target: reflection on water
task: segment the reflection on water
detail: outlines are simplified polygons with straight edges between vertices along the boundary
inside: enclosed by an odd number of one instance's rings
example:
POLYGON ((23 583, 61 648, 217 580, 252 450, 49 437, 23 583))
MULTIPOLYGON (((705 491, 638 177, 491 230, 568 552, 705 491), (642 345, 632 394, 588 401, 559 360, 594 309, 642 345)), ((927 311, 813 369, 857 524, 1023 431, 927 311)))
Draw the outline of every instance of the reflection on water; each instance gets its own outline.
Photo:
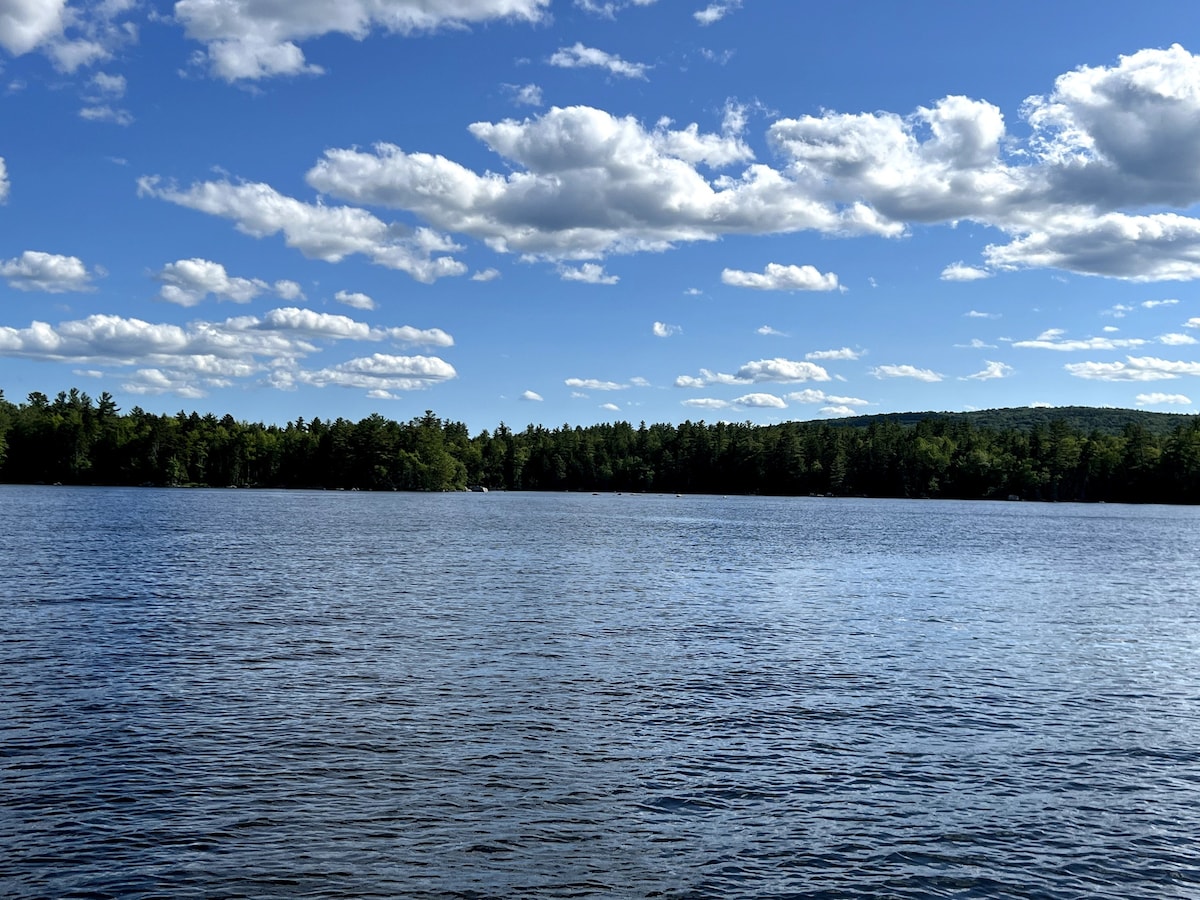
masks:
POLYGON ((1180 898, 1200 895, 1200 687, 1200 511, 1184 508, 657 496, 345 494, 0 487, 0 894, 16 897, 897 897, 1180 898))

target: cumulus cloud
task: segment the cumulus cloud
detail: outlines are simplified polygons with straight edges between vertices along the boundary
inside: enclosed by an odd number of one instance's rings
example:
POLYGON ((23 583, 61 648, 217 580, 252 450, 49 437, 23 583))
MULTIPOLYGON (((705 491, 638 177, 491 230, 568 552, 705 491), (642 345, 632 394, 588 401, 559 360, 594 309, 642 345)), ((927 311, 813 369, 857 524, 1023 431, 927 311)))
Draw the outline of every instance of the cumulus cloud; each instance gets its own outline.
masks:
POLYGON ((759 327, 756 331, 757 334, 765 336, 779 336, 786 337, 787 334, 768 325, 764 325, 759 327))
POLYGON ((340 290, 335 293, 334 298, 337 302, 356 309, 365 310, 374 310, 376 307, 376 303, 369 295, 359 292, 352 292, 344 290, 340 290))
POLYGON ((1158 337, 1158 342, 1165 345, 1172 346, 1193 345, 1198 343, 1197 339, 1190 335, 1179 333, 1168 333, 1158 337))
MULTIPOLYGON (((454 340, 440 329, 390 328, 372 327, 348 318, 283 307, 259 316, 240 316, 218 321, 195 321, 183 326, 101 314, 53 325, 36 321, 26 328, 0 327, 0 356, 50 360, 136 370, 126 374, 131 391, 142 393, 171 393, 193 397, 203 396, 207 389, 231 385, 235 380, 261 377, 274 386, 285 389, 308 377, 299 367, 300 360, 321 351, 321 343, 351 340, 451 346, 454 340)), ((448 366, 439 360, 429 364, 424 384, 443 379, 448 366)))
POLYGON ((681 330, 680 326, 656 321, 653 323, 652 330, 653 336, 664 338, 669 337, 680 332, 681 330))
POLYGON ((553 109, 534 119, 473 123, 469 132, 517 169, 507 174, 477 173, 446 158, 425 153, 409 153, 391 144, 377 144, 371 152, 354 149, 330 149, 306 177, 314 189, 352 202, 408 210, 447 232, 470 234, 497 250, 560 259, 664 249, 678 242, 708 240, 732 233, 763 234, 811 229, 831 233, 900 235, 904 227, 885 223, 859 203, 840 208, 813 198, 779 171, 753 164, 739 176, 706 177, 700 167, 724 168, 753 158, 750 149, 734 130, 706 134, 693 125, 678 130, 662 120, 650 129, 631 117, 618 118, 600 109, 581 106, 553 109))
POLYGON ((601 404, 600 408, 612 412, 619 412, 621 408, 617 404, 610 402, 605 402, 607 403, 601 404))
POLYGON ((627 78, 645 79, 648 66, 644 64, 625 61, 620 57, 595 48, 590 48, 578 42, 569 48, 561 48, 549 58, 549 63, 555 67, 569 68, 600 67, 614 75, 627 78))
POLYGON ((602 265, 592 263, 585 263, 577 267, 572 267, 563 265, 558 268, 559 277, 563 280, 590 284, 607 285, 613 285, 619 282, 619 276, 606 274, 602 265))
POLYGON ((501 277, 500 271, 494 268, 489 268, 475 272, 470 279, 475 282, 489 282, 497 279, 501 277))
MULTIPOLYGON (((163 285, 160 291, 160 299, 186 307, 197 305, 210 295, 219 300, 229 300, 236 303, 247 303, 272 287, 261 279, 229 276, 222 264, 199 258, 191 258, 169 263, 155 276, 163 285)), ((300 287, 293 282, 279 282, 284 292, 294 299, 300 287)))
POLYGON ((83 262, 77 257, 55 254, 39 251, 26 251, 20 256, 0 263, 0 277, 6 278, 11 287, 24 291, 38 291, 50 293, 81 292, 93 290, 92 277, 83 262))
POLYGON ((4 158, 0 156, 0 205, 6 203, 10 192, 10 183, 8 175, 7 166, 4 158))
POLYGON ((789 393, 786 398, 792 402, 808 404, 818 404, 822 403, 839 405, 845 407, 869 405, 869 401, 854 397, 830 395, 818 389, 806 389, 802 391, 789 393))
POLYGON ((799 266, 770 263, 762 274, 725 268, 721 275, 722 282, 728 285, 763 290, 796 291, 828 291, 837 290, 839 286, 837 274, 831 273, 822 273, 810 265, 799 266))
POLYGON ((420 390, 457 377, 457 372, 450 364, 437 357, 415 356, 397 356, 377 353, 367 357, 356 358, 340 364, 314 371, 301 371, 296 374, 296 381, 320 387, 335 386, 387 392, 420 390))
MULTIPOLYGON (((951 95, 911 111, 841 112, 778 118, 765 129, 772 162, 758 162, 743 135, 745 116, 728 116, 718 131, 674 127, 666 118, 650 124, 590 107, 553 108, 536 117, 470 124, 469 130, 499 161, 478 170, 433 153, 405 151, 393 145, 329 150, 306 175, 312 188, 349 203, 400 209, 446 234, 470 235, 493 249, 556 261, 598 259, 608 254, 663 250, 680 243, 743 234, 905 235, 914 226, 975 222, 1002 236, 981 250, 981 260, 948 266, 947 279, 1042 267, 1138 282, 1200 278, 1200 221, 1189 212, 1200 199, 1200 59, 1178 46, 1137 51, 1109 65, 1082 67, 1059 77, 1046 93, 1029 98, 1015 114, 1024 125, 1011 133, 1003 112, 991 102, 951 95)), ((231 53, 227 77, 237 77, 237 58, 245 62, 245 77, 306 69, 297 41, 334 31, 360 38, 376 27, 399 32, 506 17, 533 20, 548 8, 541 0, 354 0, 342 4, 278 3, 273 0, 180 0, 175 11, 218 69, 221 52, 231 53)), ((457 262, 358 208, 313 206, 274 194, 257 203, 259 217, 268 199, 282 209, 273 225, 257 228, 230 208, 265 186, 217 184, 182 190, 154 186, 152 193, 186 204, 215 206, 251 233, 284 233, 289 241, 324 259, 360 252, 382 264, 418 271, 428 279, 461 271, 457 262), (325 227, 336 216, 349 227, 325 227)), ((561 51, 567 64, 610 65, 616 59, 581 45, 561 51)), ((793 289, 835 289, 828 276, 804 274, 793 289)), ((767 273, 742 273, 755 286, 768 287, 774 279, 767 273)), ((432 231, 427 240, 450 242, 432 231)))
POLYGON ((1153 300, 1154 299, 1144 301, 1140 304, 1143 308, 1150 309, 1167 306, 1177 305, 1180 301, 1177 299, 1165 299, 1153 300))
POLYGON ((1200 375, 1200 362, 1186 361, 1173 361, 1150 357, 1137 357, 1127 356, 1125 362, 1088 362, 1069 364, 1064 367, 1069 374, 1083 379, 1106 381, 1132 381, 1136 382, 1174 379, 1186 375, 1200 375))
POLYGON ((992 273, 980 268, 967 265, 960 261, 944 267, 939 278, 944 281, 966 282, 990 278, 992 273))
POLYGON ((752 408, 762 408, 783 409, 787 408, 787 403, 778 396, 766 393, 750 393, 735 399, 733 403, 739 407, 752 408))
POLYGON ((1192 402, 1190 398, 1182 394, 1171 394, 1165 393, 1154 392, 1138 394, 1135 399, 1138 406, 1159 405, 1191 405, 1192 402))
POLYGON ((414 231, 384 222, 365 210, 352 207, 305 203, 281 194, 266 184, 222 181, 194 184, 186 190, 153 177, 144 177, 138 180, 138 195, 158 199, 234 221, 239 231, 259 239, 282 232, 286 243, 309 257, 335 263, 352 254, 362 254, 377 264, 405 272, 420 282, 429 283, 441 277, 463 275, 467 266, 444 254, 461 248, 447 238, 427 228, 419 228, 414 231))
POLYGON ((943 380, 943 376, 933 370, 920 368, 905 364, 903 365, 884 365, 873 368, 870 372, 878 379, 892 378, 909 378, 924 382, 939 382, 943 380))
POLYGON ((303 2, 280 4, 272 0, 180 0, 175 5, 175 18, 183 23, 188 37, 205 45, 204 57, 213 75, 228 81, 300 74, 319 74, 323 69, 308 62, 299 43, 335 32, 363 41, 375 29, 402 35, 505 19, 531 22, 540 19, 550 0, 341 0, 337 3, 303 2))
POLYGON ((64 27, 64 12, 66 8, 66 0, 14 0, 6 4, 0 19, 0 45, 15 57, 24 54, 61 33, 64 27))
POLYGON ((676 387, 693 388, 706 387, 713 384, 742 385, 767 382, 782 383, 793 383, 811 381, 830 381, 830 377, 825 369, 811 362, 775 358, 748 362, 731 375, 702 368, 699 376, 679 376, 675 382, 676 387))
POLYGON ((1012 374, 1014 370, 1011 366, 1002 362, 986 361, 984 369, 971 375, 965 376, 965 379, 976 380, 992 380, 1004 378, 1012 374))
POLYGON ((541 395, 531 390, 527 390, 522 393, 521 398, 524 401, 537 402, 541 402, 545 399, 541 395))
POLYGON ((726 400, 715 398, 694 398, 682 401, 682 405, 693 408, 718 410, 725 409, 787 409, 786 401, 775 395, 764 393, 749 393, 733 400, 726 400))
POLYGON ((36 50, 43 51, 58 71, 71 74, 82 67, 110 59, 118 48, 135 40, 137 31, 133 24, 117 21, 133 9, 135 4, 126 0, 118 0, 70 5, 64 0, 9 0, 0 7, 0 47, 17 56, 36 50))

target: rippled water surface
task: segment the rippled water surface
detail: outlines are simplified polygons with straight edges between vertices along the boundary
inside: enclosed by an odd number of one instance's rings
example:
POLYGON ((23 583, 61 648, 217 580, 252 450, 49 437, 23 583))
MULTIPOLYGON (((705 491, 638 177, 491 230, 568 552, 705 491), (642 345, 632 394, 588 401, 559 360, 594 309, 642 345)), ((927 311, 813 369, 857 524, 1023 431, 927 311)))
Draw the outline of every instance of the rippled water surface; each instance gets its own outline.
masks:
POLYGON ((1200 510, 1186 508, 746 498, 508 494, 438 495, 1 487, 0 504, 0 895, 7 897, 135 897, 1194 898, 1200 895, 1200 510))

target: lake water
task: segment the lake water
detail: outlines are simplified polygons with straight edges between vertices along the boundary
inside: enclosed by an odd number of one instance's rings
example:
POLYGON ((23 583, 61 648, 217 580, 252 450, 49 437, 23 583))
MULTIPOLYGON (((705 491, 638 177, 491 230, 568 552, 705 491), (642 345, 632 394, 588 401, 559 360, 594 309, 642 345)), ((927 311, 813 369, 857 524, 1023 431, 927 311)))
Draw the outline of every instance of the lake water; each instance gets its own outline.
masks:
POLYGON ((0 895, 7 897, 164 897, 1169 898, 1200 897, 1200 509, 1186 508, 858 500, 520 494, 452 495, 0 487, 0 895))

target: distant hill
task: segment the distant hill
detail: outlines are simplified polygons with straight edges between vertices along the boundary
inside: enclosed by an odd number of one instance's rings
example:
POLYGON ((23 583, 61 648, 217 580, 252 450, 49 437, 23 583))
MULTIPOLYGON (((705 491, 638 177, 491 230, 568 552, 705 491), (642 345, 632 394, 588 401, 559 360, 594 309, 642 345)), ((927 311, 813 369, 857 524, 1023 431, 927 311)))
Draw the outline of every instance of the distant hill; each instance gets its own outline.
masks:
POLYGON ((1061 420, 1073 429, 1086 434, 1095 431, 1105 434, 1120 434, 1128 424, 1140 425, 1153 435, 1165 435, 1196 419, 1195 415, 1156 412, 1134 409, 1078 407, 1018 407, 1011 408, 965 412, 914 412, 867 415, 827 420, 829 424, 847 427, 865 428, 873 423, 888 422, 911 426, 927 419, 968 422, 975 428, 1028 431, 1038 426, 1047 427, 1052 421, 1061 420))

